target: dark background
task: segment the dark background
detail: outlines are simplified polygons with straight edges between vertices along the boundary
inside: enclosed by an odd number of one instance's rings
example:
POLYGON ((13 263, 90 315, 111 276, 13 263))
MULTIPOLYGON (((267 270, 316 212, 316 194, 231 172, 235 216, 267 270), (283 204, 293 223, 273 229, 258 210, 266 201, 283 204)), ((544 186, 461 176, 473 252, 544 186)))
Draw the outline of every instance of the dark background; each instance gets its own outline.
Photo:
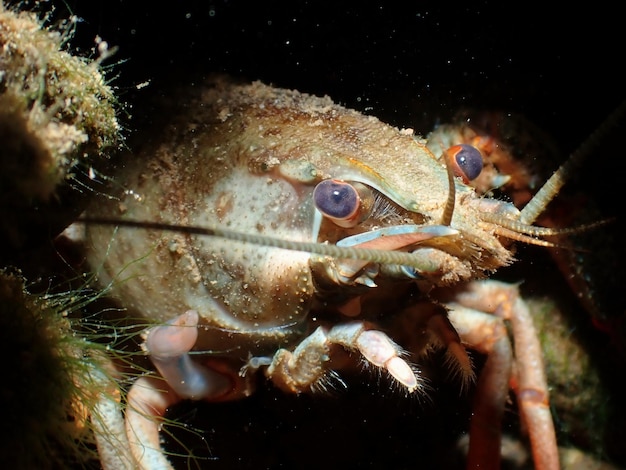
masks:
POLYGON ((136 97, 157 92, 163 80, 190 81, 207 72, 218 71, 317 94, 328 94, 337 101, 405 126, 417 124, 431 127, 415 129, 426 133, 438 119, 463 106, 520 112, 546 130, 571 152, 626 95, 620 70, 624 43, 620 14, 599 4, 557 12, 523 3, 475 2, 461 7, 443 2, 369 2, 368 6, 341 2, 292 2, 182 1, 158 4, 152 1, 92 0, 56 2, 58 18, 69 9, 79 20, 73 45, 87 53, 93 47, 95 34, 120 50, 108 63, 123 61, 111 70, 112 84, 119 88, 122 99, 132 103, 136 97), (137 93, 133 86, 150 80, 151 85, 137 93))
MULTIPOLYGON (((57 7, 49 23, 55 23, 73 13, 78 20, 72 45, 78 52, 92 57, 96 34, 119 51, 104 63, 110 82, 128 108, 120 115, 130 139, 138 131, 148 129, 158 110, 150 105, 154 98, 169 93, 169 86, 196 82, 210 72, 220 72, 311 93, 330 95, 334 100, 398 126, 411 127, 423 135, 462 107, 520 113, 552 136, 565 159, 626 96, 621 72, 624 44, 620 14, 595 3, 558 12, 520 2, 481 2, 460 6, 444 2, 371 2, 367 5, 335 2, 288 2, 182 1, 160 4, 153 1, 94 0, 42 2, 57 7)), ((286 397, 266 385, 255 397, 240 403, 206 406, 184 405, 174 413, 205 432, 201 439, 184 432, 181 438, 200 455, 215 457, 206 468, 410 468, 440 464, 470 417, 467 402, 451 384, 437 385, 437 396, 430 401, 405 398, 383 381, 363 384, 356 381, 337 397, 286 397)), ((572 185, 590 196, 602 216, 622 216, 621 174, 617 167, 624 155, 617 139, 623 135, 623 124, 613 135, 603 141, 572 185)), ((540 283, 550 283, 559 295, 568 295, 545 258, 536 256, 532 272, 540 283)), ((511 404, 507 424, 510 432, 517 430, 516 413, 511 404)), ((605 236, 606 244, 618 245, 616 229, 605 236)), ((615 311, 623 315, 622 302, 615 311)))

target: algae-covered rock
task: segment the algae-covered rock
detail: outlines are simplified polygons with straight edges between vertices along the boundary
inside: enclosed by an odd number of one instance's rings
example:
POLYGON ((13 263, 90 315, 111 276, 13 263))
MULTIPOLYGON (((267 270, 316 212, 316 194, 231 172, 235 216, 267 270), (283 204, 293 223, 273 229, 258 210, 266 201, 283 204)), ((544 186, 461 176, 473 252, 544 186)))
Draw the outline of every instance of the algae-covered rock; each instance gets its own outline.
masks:
POLYGON ((103 55, 108 52, 101 41, 100 56, 90 59, 75 56, 66 50, 68 30, 55 30, 42 25, 42 20, 34 14, 7 7, 0 3, 0 221, 0 241, 8 241, 13 248, 28 245, 26 232, 36 230, 40 221, 49 218, 49 206, 59 205, 59 195, 78 172, 88 173, 90 166, 106 157, 121 142, 120 127, 116 114, 117 105, 113 90, 107 82, 100 66, 103 55))
MULTIPOLYGON (((0 399, 5 406, 0 427, 0 460, 5 468, 26 469, 50 469, 88 466, 98 460, 93 430, 102 435, 105 429, 97 412, 98 401, 111 384, 100 345, 88 340, 77 331, 74 319, 83 303, 90 301, 79 291, 68 290, 57 294, 51 293, 61 275, 55 268, 50 268, 39 286, 34 288, 36 273, 44 273, 51 258, 51 239, 67 225, 80 210, 82 195, 90 193, 79 189, 90 176, 90 169, 104 161, 122 142, 117 116, 118 106, 114 93, 102 72, 101 63, 109 52, 102 41, 95 58, 89 59, 72 55, 67 46, 72 35, 72 20, 56 30, 45 25, 48 13, 36 14, 20 10, 23 3, 10 7, 0 1, 0 342, 6 365, 0 385, 0 399)), ((36 2, 43 10, 51 5, 36 2)))
POLYGON ((94 385, 98 361, 87 352, 89 344, 73 334, 70 320, 62 302, 29 293, 24 280, 19 273, 0 270, 0 340, 6 365, 0 387, 0 399, 4 404, 0 432, 3 437, 0 444, 0 460, 6 468, 25 469, 67 468, 73 464, 84 464, 96 458, 95 447, 88 420, 88 409, 92 408, 99 390, 94 385))

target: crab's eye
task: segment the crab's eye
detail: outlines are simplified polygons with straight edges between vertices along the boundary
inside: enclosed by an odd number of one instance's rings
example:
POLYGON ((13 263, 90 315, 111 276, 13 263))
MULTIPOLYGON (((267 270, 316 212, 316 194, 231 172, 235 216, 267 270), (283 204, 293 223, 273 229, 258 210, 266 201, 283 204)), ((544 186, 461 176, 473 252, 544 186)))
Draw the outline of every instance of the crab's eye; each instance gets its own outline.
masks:
POLYGON ((467 183, 477 178, 481 173, 483 166, 482 156, 479 150, 472 146, 467 144, 460 144, 451 147, 446 150, 452 164, 454 173, 457 176, 461 177, 465 183, 467 183))
POLYGON ((315 187, 313 195, 315 205, 320 212, 338 225, 345 227, 351 227, 357 224, 358 220, 360 204, 360 197, 358 191, 350 184, 339 180, 329 179, 321 182, 315 187))

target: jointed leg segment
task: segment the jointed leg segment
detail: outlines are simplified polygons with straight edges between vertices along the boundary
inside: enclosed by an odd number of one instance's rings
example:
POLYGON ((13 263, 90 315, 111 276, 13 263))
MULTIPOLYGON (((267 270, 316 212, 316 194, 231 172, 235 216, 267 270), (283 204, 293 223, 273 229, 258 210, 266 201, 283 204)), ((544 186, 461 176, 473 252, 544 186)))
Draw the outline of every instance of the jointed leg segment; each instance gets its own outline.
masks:
MULTIPOLYGON (((536 469, 555 470, 560 468, 554 428, 548 404, 548 393, 541 351, 527 306, 520 297, 516 286, 494 281, 473 282, 461 290, 452 290, 446 305, 450 310, 449 317, 434 315, 429 319, 429 326, 460 364, 470 366, 466 356, 457 351, 460 339, 475 349, 486 354, 487 358, 477 383, 474 412, 470 428, 470 448, 467 468, 499 468, 502 418, 510 387, 514 389, 518 400, 520 412, 529 432, 536 469), (504 319, 511 323, 515 348, 514 356, 504 319), (448 318, 455 328, 450 329, 448 318)), ((149 334, 145 345, 165 382, 145 377, 138 380, 129 393, 126 425, 131 451, 139 466, 169 468, 159 444, 158 424, 167 407, 183 398, 200 397, 218 399, 233 388, 232 377, 220 370, 207 369, 191 360, 188 354, 196 341, 198 314, 190 310, 167 325, 156 327, 149 334)), ((368 363, 386 371, 411 393, 422 386, 422 377, 402 358, 403 350, 383 332, 373 329, 367 323, 355 321, 326 328, 320 326, 293 350, 281 349, 272 357, 257 357, 249 359, 248 368, 266 367, 266 375, 279 387, 290 392, 298 393, 310 390, 322 382, 328 373, 330 360, 342 356, 332 356, 337 350, 358 351, 368 363)), ((342 367, 334 362, 332 370, 342 367)))
MULTIPOLYGON (((473 347, 489 355, 480 379, 476 393, 477 399, 473 422, 471 426, 469 466, 474 462, 479 462, 480 458, 471 453, 479 452, 490 440, 489 428, 500 430, 501 425, 495 421, 502 412, 509 386, 513 387, 522 417, 528 429, 536 469, 544 470, 559 470, 559 459, 554 426, 549 407, 548 389, 541 347, 526 303, 521 299, 517 286, 490 280, 471 283, 461 291, 455 292, 454 298, 460 305, 451 305, 450 317, 462 338, 473 347), (510 321, 515 347, 515 365, 513 374, 510 367, 511 348, 503 320, 510 321), (492 314, 491 319, 483 318, 482 314, 472 309, 492 314), (482 442, 473 445, 472 440, 482 442), (485 423, 479 426, 481 419, 485 423)), ((494 458, 500 455, 500 448, 490 450, 494 458)))
POLYGON ((312 334, 303 340, 293 352, 285 349, 279 350, 273 358, 266 373, 276 385, 288 391, 297 393, 308 390, 317 382, 322 379, 327 372, 325 364, 330 358, 332 345, 340 345, 346 349, 359 351, 369 363, 385 370, 411 393, 420 387, 420 380, 408 363, 401 358, 402 350, 385 334, 376 330, 368 330, 363 322, 352 322, 335 326, 327 330, 322 327, 317 328, 312 334))

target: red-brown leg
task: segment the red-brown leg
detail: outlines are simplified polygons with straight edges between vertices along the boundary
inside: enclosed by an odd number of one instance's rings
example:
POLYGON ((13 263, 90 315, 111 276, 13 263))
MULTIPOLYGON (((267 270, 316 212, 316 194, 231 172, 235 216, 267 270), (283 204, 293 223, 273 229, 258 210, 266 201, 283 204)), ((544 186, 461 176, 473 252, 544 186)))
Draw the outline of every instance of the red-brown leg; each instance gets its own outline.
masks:
POLYGON ((500 318, 510 321, 515 347, 515 378, 512 382, 522 418, 528 429, 535 466, 538 470, 558 470, 560 466, 554 426, 549 407, 548 389, 541 347, 526 303, 521 299, 516 285, 489 280, 471 283, 461 291, 455 293, 454 300, 462 305, 493 314, 500 318))
POLYGON ((450 319, 457 330, 462 340, 473 348, 488 355, 485 364, 478 379, 473 407, 473 414, 470 425, 470 443, 467 464, 467 469, 491 469, 496 470, 500 468, 502 418, 508 394, 512 365, 512 349, 505 327, 501 319, 488 314, 460 306, 455 306, 450 313, 450 319))

